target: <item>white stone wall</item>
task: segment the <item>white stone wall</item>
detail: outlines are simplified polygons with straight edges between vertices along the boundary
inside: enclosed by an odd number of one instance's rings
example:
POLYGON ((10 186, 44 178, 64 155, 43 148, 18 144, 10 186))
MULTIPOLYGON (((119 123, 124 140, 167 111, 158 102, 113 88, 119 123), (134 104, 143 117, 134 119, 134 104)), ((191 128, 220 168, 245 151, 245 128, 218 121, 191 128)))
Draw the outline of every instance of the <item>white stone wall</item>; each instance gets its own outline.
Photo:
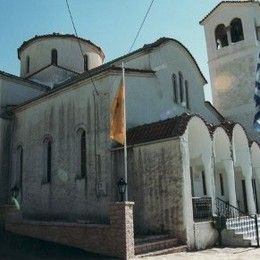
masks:
POLYGON ((29 83, 25 83, 21 81, 19 82, 12 79, 1 79, 0 77, 0 106, 5 107, 3 106, 12 105, 18 105, 23 103, 27 101, 44 93, 44 88, 41 88, 29 83))
POLYGON ((105 221, 110 200, 110 190, 108 185, 110 182, 110 158, 109 153, 110 141, 108 137, 109 115, 109 94, 104 92, 107 82, 101 80, 98 85, 102 94, 95 98, 96 101, 94 105, 93 91, 92 87, 84 82, 68 91, 63 91, 47 97, 38 101, 33 105, 19 111, 17 111, 15 118, 15 132, 12 149, 13 153, 12 176, 13 176, 12 183, 15 183, 17 176, 14 162, 16 154, 16 148, 19 143, 23 145, 24 151, 23 201, 22 208, 23 212, 27 215, 38 217, 48 216, 59 219, 61 218, 78 220, 86 218, 97 221, 105 221), (78 179, 79 174, 78 157, 77 135, 76 133, 79 128, 84 128, 86 131, 87 153, 87 177, 84 179, 78 179), (52 158, 52 178, 51 183, 43 184, 44 167, 43 140, 46 135, 50 135, 53 139, 52 158), (96 164, 97 155, 101 157, 101 164, 96 164), (102 183, 102 189, 98 189, 102 183))
MULTIPOLYGON (((21 104, 28 100, 36 97, 44 93, 43 89, 39 87, 33 85, 33 84, 15 80, 15 79, 3 77, 4 78, 0 78, 0 112, 2 113, 5 109, 6 106, 10 106, 17 105, 21 104)), ((5 119, 1 118, 0 121, 0 188, 0 206, 8 203, 10 188, 9 182, 10 178, 10 149, 12 134, 12 123, 11 119, 5 119)))
POLYGON ((10 191, 9 180, 10 174, 9 176, 10 159, 10 155, 9 150, 10 152, 11 134, 11 121, 9 120, 4 119, 0 118, 0 170, 0 188, 1 186, 0 193, 0 205, 2 206, 8 203, 9 193, 10 191))
MULTIPOLYGON (((177 237, 185 243, 187 239, 186 234, 185 210, 184 205, 186 184, 182 172, 182 163, 179 159, 181 155, 180 144, 180 140, 176 137, 175 139, 159 141, 137 145, 133 147, 129 148, 128 157, 128 183, 129 201, 135 201, 134 215, 135 229, 137 234, 159 234, 168 232, 177 237)), ((122 150, 117 150, 113 152, 113 166, 114 184, 121 177, 123 177, 123 154, 122 150)))
MULTIPOLYGON (((169 118, 184 112, 201 114, 209 123, 219 123, 218 119, 204 106, 204 94, 203 87, 205 83, 198 70, 194 62, 186 50, 177 43, 173 41, 169 41, 159 47, 161 48, 156 48, 151 51, 127 58, 125 62, 125 67, 144 69, 150 69, 156 71, 155 77, 148 79, 146 83, 140 82, 140 78, 126 78, 126 86, 128 98, 127 105, 131 106, 129 116, 131 120, 130 125, 132 126, 140 124, 144 122, 151 122, 169 118), (173 92, 172 75, 174 72, 177 76, 179 71, 183 73, 183 78, 187 80, 189 84, 189 96, 190 110, 180 104, 175 104, 173 100, 173 92), (139 111, 143 113, 135 113, 135 111, 139 111), (134 110, 134 114, 130 113, 134 110)), ((116 65, 121 66, 120 62, 116 63, 116 65)), ((177 79, 177 86, 178 84, 178 77, 177 79)))
POLYGON ((240 123, 245 127, 250 135, 258 140, 260 138, 253 128, 253 119, 255 112, 254 99, 253 101, 256 72, 256 67, 258 58, 260 51, 260 43, 257 39, 256 30, 256 26, 260 25, 260 8, 259 3, 250 3, 230 4, 226 3, 217 8, 203 23, 206 37, 208 58, 209 67, 213 97, 213 104, 226 118, 240 123), (233 43, 229 40, 229 46, 218 49, 216 48, 215 29, 219 24, 224 24, 227 28, 234 18, 240 18, 242 22, 244 35, 244 40, 233 43))
POLYGON ((204 27, 207 46, 208 60, 212 61, 221 57, 224 57, 246 48, 254 46, 257 44, 256 39, 256 34, 255 25, 260 25, 260 20, 259 16, 260 12, 260 8, 258 3, 244 3, 242 4, 223 4, 219 7, 204 21, 203 25, 204 27), (225 26, 229 26, 231 21, 235 18, 240 18, 242 22, 244 34, 244 41, 233 43, 229 43, 229 47, 225 47, 219 50, 218 51, 216 47, 215 32, 216 27, 220 24, 224 24, 225 26))
MULTIPOLYGON (((12 151, 13 156, 12 161, 12 184, 16 181, 15 159, 17 144, 22 144, 24 148, 24 170, 23 187, 24 191, 22 209, 26 215, 36 217, 49 216, 53 218, 90 219, 106 219, 109 202, 115 198, 116 186, 111 168, 111 158, 110 153, 111 143, 109 136, 110 107, 121 77, 121 72, 103 72, 102 74, 93 78, 100 94, 93 96, 93 86, 89 79, 53 93, 21 108, 15 113, 14 136, 12 151), (76 131, 80 127, 86 128, 87 138, 87 179, 78 180, 79 171, 77 153, 76 131), (43 140, 46 135, 51 135, 53 140, 53 155, 52 180, 50 184, 42 184, 44 164, 43 149, 43 140)), ((134 65, 134 58, 126 62, 126 67, 134 67, 143 69, 145 61, 149 60, 151 70, 162 66, 154 73, 126 72, 126 86, 127 124, 128 128, 162 119, 162 113, 166 113, 167 117, 173 117, 184 112, 199 112, 209 118, 210 122, 218 120, 204 107, 203 90, 204 81, 197 68, 185 50, 172 41, 144 55, 134 65), (190 102, 191 110, 186 109, 180 104, 174 104, 172 96, 173 92, 171 74, 182 70, 184 78, 190 82, 190 102)))
POLYGON ((209 222, 200 222, 194 223, 194 232, 195 242, 194 246, 197 250, 201 250, 214 246, 218 238, 218 234, 217 230, 213 228, 213 222, 211 221, 207 221, 209 222))

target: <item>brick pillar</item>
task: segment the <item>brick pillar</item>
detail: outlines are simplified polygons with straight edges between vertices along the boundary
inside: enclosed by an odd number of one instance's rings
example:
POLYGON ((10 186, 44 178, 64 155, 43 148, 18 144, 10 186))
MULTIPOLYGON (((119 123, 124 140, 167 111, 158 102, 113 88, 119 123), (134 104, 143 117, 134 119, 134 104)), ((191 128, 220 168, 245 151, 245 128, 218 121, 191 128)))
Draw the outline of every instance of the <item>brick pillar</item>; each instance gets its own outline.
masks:
POLYGON ((123 259, 130 259, 134 257, 134 238, 133 215, 133 210, 134 202, 117 202, 110 205, 110 214, 111 236, 111 240, 113 240, 113 247, 114 255, 119 257, 123 259))

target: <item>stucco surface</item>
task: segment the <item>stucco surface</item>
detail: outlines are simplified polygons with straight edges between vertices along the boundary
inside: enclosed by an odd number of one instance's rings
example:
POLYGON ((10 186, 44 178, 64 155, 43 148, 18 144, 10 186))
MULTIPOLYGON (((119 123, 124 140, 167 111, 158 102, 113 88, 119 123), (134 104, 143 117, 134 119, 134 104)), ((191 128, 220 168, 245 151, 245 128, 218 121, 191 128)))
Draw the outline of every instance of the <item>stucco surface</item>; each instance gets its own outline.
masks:
MULTIPOLYGON (((80 51, 79 44, 77 40, 73 38, 69 39, 57 38, 44 38, 34 42, 26 47, 20 54, 21 66, 20 76, 27 77, 39 70, 51 64, 51 50, 56 49, 58 53, 58 65, 76 72, 80 73, 84 72, 84 60, 80 51), (29 73, 26 73, 26 58, 28 55, 30 58, 30 69, 29 73)), ((83 51, 83 54, 87 54, 89 58, 89 70, 102 64, 103 60, 98 51, 90 44, 81 42, 81 47, 83 51)))

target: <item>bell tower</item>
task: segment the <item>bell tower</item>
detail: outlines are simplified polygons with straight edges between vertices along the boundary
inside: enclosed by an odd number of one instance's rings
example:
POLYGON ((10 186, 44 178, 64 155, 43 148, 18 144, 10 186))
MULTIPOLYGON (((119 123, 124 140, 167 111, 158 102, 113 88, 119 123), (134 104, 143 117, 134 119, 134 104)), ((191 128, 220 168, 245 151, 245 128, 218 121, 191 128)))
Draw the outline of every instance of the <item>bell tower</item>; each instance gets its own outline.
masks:
POLYGON ((254 96, 254 92, 257 62, 260 51, 260 3, 257 1, 222 1, 199 23, 204 26, 207 48, 208 62, 213 99, 213 105, 228 119, 241 123, 252 137, 260 141, 260 135, 253 128, 253 120, 255 112, 254 96))

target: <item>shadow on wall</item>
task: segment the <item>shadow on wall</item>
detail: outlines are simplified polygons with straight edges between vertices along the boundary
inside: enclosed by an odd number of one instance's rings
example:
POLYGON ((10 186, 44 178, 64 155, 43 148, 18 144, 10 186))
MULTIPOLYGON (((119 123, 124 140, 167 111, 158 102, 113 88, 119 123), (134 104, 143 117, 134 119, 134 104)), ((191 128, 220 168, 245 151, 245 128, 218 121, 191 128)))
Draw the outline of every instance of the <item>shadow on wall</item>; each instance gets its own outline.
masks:
POLYGON ((31 238, 18 235, 7 232, 0 230, 0 237, 1 241, 5 241, 4 243, 0 243, 0 259, 25 259, 29 260, 52 259, 98 259, 117 259, 110 257, 105 257, 100 255, 89 253, 85 251, 75 248, 61 245, 54 243, 31 238))

